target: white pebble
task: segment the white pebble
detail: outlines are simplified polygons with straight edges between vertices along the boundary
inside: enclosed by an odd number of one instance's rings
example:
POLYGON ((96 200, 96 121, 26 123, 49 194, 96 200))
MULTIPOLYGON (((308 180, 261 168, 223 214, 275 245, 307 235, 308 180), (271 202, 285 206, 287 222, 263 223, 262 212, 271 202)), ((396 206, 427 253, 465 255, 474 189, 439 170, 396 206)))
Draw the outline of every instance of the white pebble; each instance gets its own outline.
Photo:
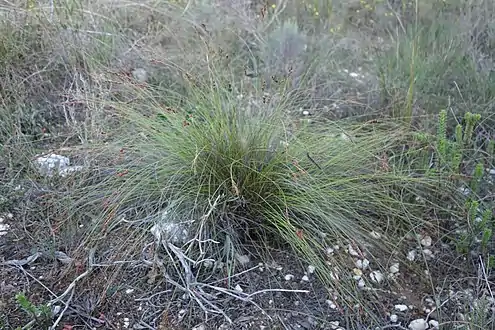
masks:
POLYGON ((360 278, 362 277, 363 273, 360 269, 356 268, 354 268, 353 271, 354 274, 360 278))
POLYGON ((309 280, 308 276, 304 275, 301 279, 303 281, 308 282, 309 280))
POLYGON ((399 272, 399 263, 393 263, 395 264, 391 265, 389 269, 390 273, 395 274, 399 272))
POLYGON ((432 245, 432 238, 429 236, 425 236, 420 240, 422 241, 420 241, 423 246, 428 247, 432 245))
POLYGON ((429 328, 428 323, 423 319, 416 319, 412 321, 411 321, 408 326, 408 329, 413 330, 425 330, 429 328))
POLYGON ((376 283, 381 283, 384 279, 384 275, 379 271, 374 271, 370 273, 370 277, 373 282, 376 283))
POLYGON ((57 305, 54 305, 53 308, 52 312, 54 316, 58 315, 61 309, 61 306, 57 305))
POLYGON ((311 113, 307 110, 305 110, 301 113, 305 116, 311 115, 309 114, 311 113))
POLYGON ((392 323, 396 323, 398 320, 398 316, 396 314, 392 314, 391 316, 390 314, 390 320, 392 323))
POLYGON ((242 287, 238 284, 237 284, 234 289, 235 291, 240 292, 242 293, 243 291, 242 287))
POLYGON ((410 261, 414 261, 416 257, 417 253, 416 250, 412 250, 410 251, 409 251, 407 255, 407 259, 410 261))
POLYGON ((6 216, 8 217, 6 218, 12 219, 13 218, 13 214, 12 213, 8 213, 6 216))
POLYGON ((428 322, 432 330, 433 329, 439 329, 439 322, 435 320, 431 320, 428 322))
POLYGON ((425 249, 424 248, 423 253, 426 257, 431 257, 433 256, 433 252, 429 249, 425 249))
POLYGON ((124 328, 128 328, 130 324, 130 322, 129 318, 123 318, 123 326, 124 328))
POLYGON ((360 255, 359 254, 349 243, 348 248, 348 253, 351 255, 356 257, 360 255))
POLYGON ((242 255, 236 254, 236 259, 240 264, 244 266, 248 264, 250 261, 250 259, 248 255, 242 255))
POLYGON ((328 256, 332 255, 334 253, 334 249, 330 247, 328 247, 325 252, 328 256))
POLYGON ((313 274, 314 273, 316 268, 314 267, 316 266, 309 265, 308 268, 308 272, 309 274, 313 274))
POLYGON ((8 224, 6 224, 0 223, 0 236, 2 236, 7 234, 9 229, 10 229, 10 225, 8 224))
POLYGON ((286 274, 288 275, 285 275, 284 279, 287 281, 290 281, 294 279, 294 275, 290 274, 286 274))
POLYGON ((335 303, 331 300, 326 300, 327 305, 332 309, 336 309, 337 307, 335 303))
POLYGON ((408 310, 408 306, 403 304, 398 304, 394 306, 394 308, 396 311, 403 312, 407 310, 408 310))
POLYGON ((361 278, 358 282, 358 287, 361 288, 361 289, 365 287, 365 283, 363 279, 361 278))
POLYGON ((134 292, 134 289, 126 289, 125 293, 128 294, 132 294, 130 293, 134 292))

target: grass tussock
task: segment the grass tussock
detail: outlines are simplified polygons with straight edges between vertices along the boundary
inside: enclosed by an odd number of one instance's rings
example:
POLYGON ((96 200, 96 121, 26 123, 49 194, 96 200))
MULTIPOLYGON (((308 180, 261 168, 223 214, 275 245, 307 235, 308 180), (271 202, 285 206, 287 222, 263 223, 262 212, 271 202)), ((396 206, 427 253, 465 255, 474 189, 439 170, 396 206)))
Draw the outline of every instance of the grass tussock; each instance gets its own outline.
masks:
MULTIPOLYGON (((174 107, 163 108, 157 107, 142 111, 140 107, 118 105, 116 111, 128 125, 128 136, 106 149, 108 153, 121 154, 122 160, 107 170, 111 174, 94 186, 89 186, 77 204, 82 209, 94 208, 103 212, 94 223, 94 234, 115 230, 123 218, 133 219, 135 233, 158 232, 162 242, 176 244, 193 260, 220 260, 234 267, 236 254, 243 254, 245 244, 257 246, 262 255, 270 247, 277 247, 294 252, 318 269, 318 275, 330 287, 351 294, 352 286, 339 284, 333 275, 336 269, 343 272, 350 271, 348 264, 325 253, 338 242, 355 245, 371 253, 383 253, 397 244, 392 238, 409 232, 417 226, 432 225, 426 215, 432 208, 443 209, 431 196, 443 197, 444 203, 452 187, 433 174, 426 176, 412 175, 414 169, 403 165, 404 148, 414 133, 392 121, 358 123, 329 121, 313 123, 305 119, 294 122, 287 119, 283 99, 278 107, 263 106, 259 108, 249 107, 249 102, 212 80, 205 88, 191 88, 190 97, 174 107), (381 237, 378 242, 371 232, 379 233, 381 237)), ((142 248, 139 244, 120 247, 129 250, 142 248)), ((143 94, 143 100, 150 104, 150 94, 143 94)))

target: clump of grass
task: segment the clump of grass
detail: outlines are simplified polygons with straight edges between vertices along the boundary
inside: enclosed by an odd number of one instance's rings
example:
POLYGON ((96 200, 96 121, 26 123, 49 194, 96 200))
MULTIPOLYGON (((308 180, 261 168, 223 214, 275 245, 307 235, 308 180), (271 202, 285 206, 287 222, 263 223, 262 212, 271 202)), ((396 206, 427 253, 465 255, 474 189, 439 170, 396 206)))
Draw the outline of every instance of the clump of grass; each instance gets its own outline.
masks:
MULTIPOLYGON (((98 184, 87 188, 76 207, 105 210, 97 219, 92 236, 118 229, 123 216, 137 224, 140 231, 165 223, 174 223, 187 230, 187 238, 180 243, 182 249, 193 260, 208 258, 234 263, 226 257, 225 244, 231 245, 234 251, 241 251, 246 243, 255 244, 261 248, 275 245, 294 251, 308 263, 317 267, 319 276, 326 284, 343 293, 342 298, 353 294, 352 286, 336 281, 332 274, 337 269, 345 273, 346 263, 327 255, 325 251, 337 242, 351 242, 365 249, 371 244, 375 252, 397 244, 387 235, 399 235, 414 226, 427 224, 423 213, 436 202, 420 197, 447 188, 432 175, 426 177, 414 176, 394 165, 410 135, 410 131, 393 122, 356 124, 330 121, 319 124, 296 123, 285 117, 285 105, 291 103, 281 100, 274 109, 250 109, 236 96, 236 92, 222 86, 229 85, 212 79, 209 84, 191 88, 188 99, 165 110, 157 107, 142 113, 140 109, 118 105, 117 111, 129 124, 129 137, 107 152, 120 149, 128 158, 112 168, 111 175, 98 184), (383 239, 378 243, 369 236, 371 231, 382 231, 383 239)), ((153 102, 148 93, 143 99, 149 104, 153 102)), ((163 232, 161 237, 170 242, 174 241, 163 232)), ((128 246, 123 249, 139 248, 128 246)))

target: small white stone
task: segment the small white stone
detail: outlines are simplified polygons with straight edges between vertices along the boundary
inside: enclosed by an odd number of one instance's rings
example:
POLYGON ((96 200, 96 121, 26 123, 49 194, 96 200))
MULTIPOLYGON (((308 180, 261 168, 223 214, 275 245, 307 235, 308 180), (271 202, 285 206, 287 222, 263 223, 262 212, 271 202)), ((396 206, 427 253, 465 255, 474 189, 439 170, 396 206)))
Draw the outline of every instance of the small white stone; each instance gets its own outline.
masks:
POLYGON ((349 243, 348 248, 348 253, 352 256, 358 257, 359 255, 359 254, 349 243))
POLYGON ((288 274, 284 276, 284 278, 286 281, 290 281, 294 279, 294 275, 290 274, 288 274))
POLYGON ((248 255, 242 255, 236 254, 236 259, 240 264, 244 266, 248 264, 250 261, 250 259, 248 255))
POLYGON ((396 323, 398 320, 398 316, 396 314, 392 314, 391 316, 390 314, 390 320, 392 323, 396 323))
POLYGON ((332 330, 336 330, 340 328, 340 322, 338 321, 333 321, 329 322, 329 324, 332 330))
POLYGON ((361 288, 361 289, 365 287, 365 283, 363 279, 361 278, 358 282, 358 287, 361 288))
POLYGON ((428 247, 432 245, 432 238, 429 236, 424 236, 421 240, 420 242, 423 246, 428 247))
POLYGON ((375 283, 381 283, 384 279, 384 275, 379 271, 372 271, 369 276, 370 276, 371 280, 375 283))
POLYGON ((414 261, 416 257, 417 253, 416 250, 412 250, 410 251, 409 251, 407 255, 407 259, 410 261, 414 261))
POLYGON ((316 268, 314 267, 316 266, 309 265, 308 268, 308 272, 309 274, 313 274, 314 273, 316 268))
POLYGON ((7 234, 10 228, 10 225, 8 224, 0 223, 0 236, 3 236, 7 234))
POLYGON ((311 113, 307 110, 305 110, 301 113, 305 116, 311 115, 309 114, 311 113))
POLYGON ((495 175, 495 167, 494 169, 490 169, 489 172, 490 175, 495 175))
POLYGON ((129 318, 125 317, 127 318, 123 318, 123 326, 124 328, 128 328, 130 326, 130 322, 129 318))
POLYGON ((408 326, 408 329, 413 330, 425 330, 429 328, 428 323, 423 319, 416 319, 412 321, 411 321, 408 326))
POLYGON ((333 254, 334 253, 334 249, 330 247, 328 247, 325 251, 325 253, 329 256, 333 254))
POLYGON ((125 292, 126 294, 130 294, 134 292, 134 289, 126 289, 125 292))
POLYGON ((394 308, 395 310, 400 312, 404 312, 408 310, 408 306, 403 304, 398 304, 394 306, 394 308))
POLYGON ((58 315, 61 309, 61 306, 57 305, 54 305, 52 311, 52 312, 54 316, 58 315))
POLYGON ((367 259, 363 259, 362 262, 362 269, 365 270, 369 267, 370 261, 367 259))
POLYGON ((399 267, 400 267, 399 263, 396 263, 392 264, 389 268, 389 270, 391 274, 395 274, 399 272, 399 267))
POLYGON ((300 279, 303 281, 308 282, 309 281, 309 277, 306 275, 305 275, 300 279))
POLYGON ((234 289, 235 291, 240 292, 242 293, 243 291, 242 287, 238 284, 237 284, 234 289))
POLYGON ((426 257, 431 257, 433 256, 433 252, 429 249, 425 249, 424 248, 423 253, 426 257))
POLYGON ((354 274, 360 278, 362 277, 363 273, 360 269, 356 268, 354 268, 353 271, 354 274))
POLYGON ((11 213, 7 213, 7 215, 6 215, 8 219, 12 219, 13 218, 13 214, 11 213))
POLYGON ((439 329, 439 322, 435 320, 431 320, 428 322, 432 330, 435 329, 439 329))
POLYGON ((326 302, 329 307, 329 308, 334 309, 338 308, 337 307, 335 303, 331 300, 326 300, 326 302))

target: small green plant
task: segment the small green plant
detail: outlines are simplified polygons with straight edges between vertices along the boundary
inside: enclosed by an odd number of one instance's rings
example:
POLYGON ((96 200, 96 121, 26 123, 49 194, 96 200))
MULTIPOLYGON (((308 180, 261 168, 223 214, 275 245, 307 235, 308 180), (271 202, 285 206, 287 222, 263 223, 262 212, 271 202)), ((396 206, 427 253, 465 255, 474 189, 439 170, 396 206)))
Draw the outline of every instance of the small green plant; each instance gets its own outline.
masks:
POLYGON ((418 163, 415 168, 416 171, 439 175, 443 178, 455 184, 465 194, 464 212, 465 216, 463 221, 458 222, 457 235, 451 239, 458 252, 464 254, 475 251, 483 257, 489 267, 494 267, 493 252, 489 249, 492 247, 493 233, 495 229, 492 212, 493 207, 482 198, 486 185, 485 170, 486 166, 493 167, 493 140, 488 141, 483 147, 474 137, 477 125, 481 119, 481 115, 468 112, 464 115, 464 121, 456 125, 453 134, 449 136, 448 117, 446 110, 441 110, 438 116, 436 136, 429 135, 424 132, 419 132, 415 135, 416 147, 411 149, 408 153, 408 165, 418 163))
POLYGON ((485 152, 480 152, 480 148, 473 137, 477 125, 481 119, 481 115, 468 112, 464 115, 464 123, 456 125, 453 141, 447 137, 447 110, 442 110, 439 115, 436 145, 434 149, 437 155, 441 171, 445 171, 461 185, 465 187, 467 198, 465 205, 467 221, 461 228, 459 235, 454 241, 458 252, 467 254, 471 250, 477 250, 483 257, 490 268, 494 265, 490 249, 495 227, 491 205, 484 202, 482 198, 486 163, 492 166, 493 140, 488 141, 485 152), (470 173, 464 173, 471 168, 470 173), (462 170, 460 164, 464 164, 462 170))
POLYGON ((25 311, 32 320, 31 320, 30 324, 41 325, 48 325, 52 319, 52 313, 51 309, 48 305, 44 304, 36 305, 27 298, 24 293, 17 293, 15 296, 16 301, 21 308, 25 311))

